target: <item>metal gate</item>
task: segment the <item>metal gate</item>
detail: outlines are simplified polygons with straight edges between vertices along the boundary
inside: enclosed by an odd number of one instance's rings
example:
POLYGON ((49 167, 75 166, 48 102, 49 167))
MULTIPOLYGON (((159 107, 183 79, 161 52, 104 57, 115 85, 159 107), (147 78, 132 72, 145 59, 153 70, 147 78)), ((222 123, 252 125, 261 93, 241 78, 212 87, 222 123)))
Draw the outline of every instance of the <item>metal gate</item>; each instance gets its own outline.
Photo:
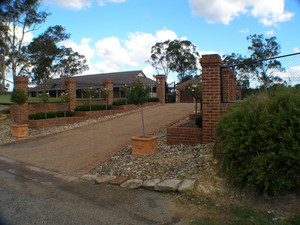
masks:
POLYGON ((176 96, 175 85, 175 81, 169 84, 166 81, 166 85, 165 92, 166 90, 165 96, 166 100, 165 98, 166 103, 175 103, 176 101, 176 96))

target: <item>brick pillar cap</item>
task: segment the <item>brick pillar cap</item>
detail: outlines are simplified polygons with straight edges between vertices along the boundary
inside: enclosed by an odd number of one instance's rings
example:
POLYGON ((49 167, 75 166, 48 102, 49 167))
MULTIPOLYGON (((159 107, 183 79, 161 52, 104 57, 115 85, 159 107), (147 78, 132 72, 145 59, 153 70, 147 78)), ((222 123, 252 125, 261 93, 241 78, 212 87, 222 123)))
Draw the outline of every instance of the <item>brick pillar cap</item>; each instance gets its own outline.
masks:
POLYGON ((76 83, 76 78, 74 77, 64 77, 65 83, 72 83, 70 82, 76 83))
POLYGON ((103 79, 103 83, 113 83, 113 79, 108 78, 104 78, 106 79, 103 79))
POLYGON ((15 82, 27 82, 28 84, 29 78, 25 76, 17 76, 14 78, 15 82))
POLYGON ((166 78, 166 75, 155 75, 154 77, 158 79, 166 78))
POLYGON ((221 59, 220 55, 216 54, 212 54, 208 55, 203 55, 200 60, 200 63, 203 64, 223 64, 222 60, 221 59))

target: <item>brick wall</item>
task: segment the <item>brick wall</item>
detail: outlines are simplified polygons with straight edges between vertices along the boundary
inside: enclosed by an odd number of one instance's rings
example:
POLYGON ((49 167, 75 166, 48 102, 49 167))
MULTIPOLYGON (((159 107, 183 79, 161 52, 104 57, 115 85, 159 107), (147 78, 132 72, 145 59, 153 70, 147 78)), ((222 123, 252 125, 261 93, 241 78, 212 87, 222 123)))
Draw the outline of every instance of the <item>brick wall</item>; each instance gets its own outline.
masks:
POLYGON ((50 127, 61 126, 69 124, 77 123, 86 120, 86 118, 84 117, 63 117, 59 118, 53 118, 45 120, 28 120, 29 127, 35 129, 40 129, 50 127))
POLYGON ((203 118, 202 127, 202 133, 203 131, 202 139, 203 143, 211 143, 214 139, 214 133, 215 127, 221 115, 220 111, 221 107, 221 87, 220 68, 223 64, 219 55, 213 54, 215 55, 203 55, 200 61, 202 68, 202 87, 203 85, 202 94, 202 114, 203 118))
POLYGON ((66 92, 69 93, 70 97, 71 97, 69 102, 68 105, 68 110, 73 111, 74 111, 74 110, 76 106, 76 78, 74 77, 65 77, 64 79, 66 86, 66 92))
POLYGON ((197 144, 201 144, 202 142, 202 128, 197 128, 183 127, 179 127, 182 125, 186 123, 190 123, 192 121, 188 121, 179 124, 175 126, 168 127, 167 130, 167 144, 170 145, 187 144, 192 145, 197 144))
MULTIPOLYGON (((28 104, 27 102, 21 105, 12 105, 11 108, 10 112, 11 116, 15 122, 19 124, 26 123, 27 123, 28 119, 28 104)), ((14 88, 15 90, 19 89, 23 90, 26 95, 28 95, 28 79, 29 78, 20 76, 21 77, 15 77, 14 80, 14 88)))
POLYGON ((165 104, 165 100, 166 96, 165 98, 166 90, 166 76, 164 75, 157 75, 155 76, 156 80, 157 92, 157 97, 158 97, 160 102, 163 104, 165 104))

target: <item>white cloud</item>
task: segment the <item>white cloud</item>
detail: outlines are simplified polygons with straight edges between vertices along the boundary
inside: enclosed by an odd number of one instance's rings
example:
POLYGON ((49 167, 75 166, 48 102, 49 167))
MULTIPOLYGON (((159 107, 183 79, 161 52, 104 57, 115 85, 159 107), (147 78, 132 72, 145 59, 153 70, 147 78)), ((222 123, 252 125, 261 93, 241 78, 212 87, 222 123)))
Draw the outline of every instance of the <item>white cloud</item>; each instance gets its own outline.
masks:
MULTIPOLYGON (((173 31, 166 29, 157 31, 154 35, 150 33, 137 32, 128 34, 128 38, 125 40, 121 40, 116 37, 110 37, 102 39, 96 42, 95 47, 95 51, 97 56, 103 60, 93 65, 100 71, 103 72, 108 72, 124 70, 134 67, 136 68, 139 67, 144 67, 145 61, 150 58, 151 48, 156 42, 160 42, 171 39, 169 40, 180 39, 173 31)), ((148 68, 146 71, 150 71, 148 68)))
POLYGON ((266 35, 269 36, 274 36, 275 34, 274 30, 268 30, 270 31, 266 31, 266 35))
POLYGON ((245 30, 241 30, 238 32, 243 33, 249 33, 250 32, 249 29, 243 29, 245 30))
POLYGON ((279 22, 284 22, 290 20, 295 14, 291 12, 285 11, 284 6, 284 0, 238 0, 240 1, 232 0, 213 0, 209 1, 205 0, 189 0, 193 15, 203 16, 208 23, 221 23, 228 24, 234 19, 242 15, 250 15, 256 18, 265 25, 275 25, 279 22))
MULTIPOLYGON (((91 7, 93 0, 44 0, 47 2, 45 3, 56 5, 62 8, 65 8, 74 10, 78 10, 91 7)), ((105 6, 105 3, 109 2, 116 3, 124 2, 127 0, 96 0, 97 3, 101 6, 105 6)))
POLYGON ((92 0, 46 0, 47 3, 50 4, 56 5, 62 8, 66 8, 75 10, 79 10, 85 8, 91 7, 92 3, 92 0))
POLYGON ((300 52, 300 48, 296 47, 292 50, 296 53, 300 52))
POLYGON ((105 6, 105 3, 108 2, 117 3, 126 2, 126 0, 97 0, 98 4, 101 6, 105 6))

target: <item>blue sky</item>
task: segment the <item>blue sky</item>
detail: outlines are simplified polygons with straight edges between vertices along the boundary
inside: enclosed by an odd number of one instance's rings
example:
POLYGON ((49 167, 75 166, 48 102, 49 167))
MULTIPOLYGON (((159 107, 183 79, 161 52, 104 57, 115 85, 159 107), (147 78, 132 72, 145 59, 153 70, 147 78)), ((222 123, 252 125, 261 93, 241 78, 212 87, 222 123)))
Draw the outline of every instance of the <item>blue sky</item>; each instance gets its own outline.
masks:
MULTIPOLYGON (((252 34, 262 34, 266 37, 276 36, 281 48, 281 55, 300 52, 300 0, 298 0, 213 0, 91 0, 43 0, 43 6, 52 15, 48 17, 46 22, 32 35, 36 36, 50 26, 62 25, 71 36, 70 40, 63 44, 85 55, 88 60, 90 70, 84 73, 88 74, 117 71, 138 70, 142 69, 150 79, 155 72, 145 61, 149 59, 151 48, 156 42, 179 38, 186 39, 196 45, 200 54, 206 54, 217 53, 221 55, 235 53, 248 54, 247 49, 249 43, 245 38, 252 34)), ((176 80, 176 75, 170 75, 169 81, 176 80)))

